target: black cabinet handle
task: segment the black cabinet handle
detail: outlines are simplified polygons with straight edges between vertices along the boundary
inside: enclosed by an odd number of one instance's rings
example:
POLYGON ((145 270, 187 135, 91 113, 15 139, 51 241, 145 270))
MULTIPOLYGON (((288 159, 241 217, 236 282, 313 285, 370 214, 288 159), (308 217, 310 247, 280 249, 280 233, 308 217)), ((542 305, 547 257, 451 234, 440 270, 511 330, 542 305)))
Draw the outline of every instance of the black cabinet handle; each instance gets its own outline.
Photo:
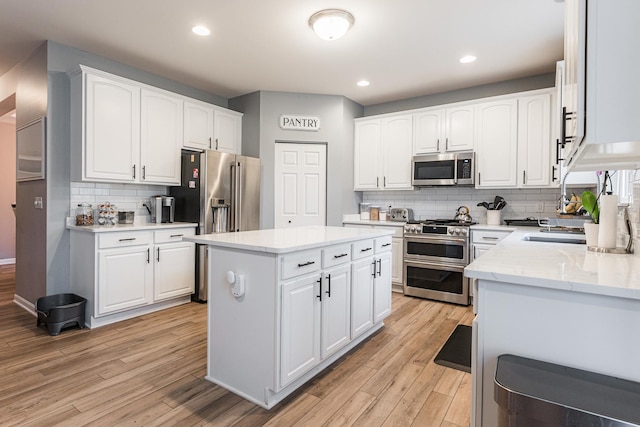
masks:
POLYGON ((209 137, 209 149, 213 148, 212 147, 212 139, 213 138, 209 137))
POLYGON ((142 169, 142 179, 145 180, 146 178, 146 166, 143 166, 142 169))
POLYGON ((376 276, 376 260, 373 260, 372 264, 373 266, 373 270, 372 277, 375 278, 376 276))
POLYGON ((148 247, 147 252, 146 262, 149 264, 150 262, 150 250, 148 247))
POLYGON ((523 184, 526 185, 526 170, 524 170, 523 173, 523 184))
POLYGON ((383 188, 386 188, 386 176, 384 176, 383 179, 383 188))
POLYGON ((376 187, 379 187, 379 177, 376 177, 376 187))
POLYGON ((315 261, 307 261, 309 262, 302 263, 298 263, 298 267, 304 267, 310 265, 315 264, 315 261))
POLYGON ((391 245, 391 243, 386 243, 382 245, 382 247, 386 247, 391 245))
POLYGON ((561 139, 556 139, 556 162, 558 165, 560 161, 564 160, 564 158, 561 158, 560 155, 560 151, 565 148, 565 143, 560 140, 561 139))
POLYGON ((440 142, 439 138, 437 138, 437 146, 436 151, 439 152, 440 150, 439 146, 440 142))
POLYGON ((556 167, 558 167, 554 165, 553 167, 552 165, 552 174, 551 181, 554 182, 556 181, 555 173, 556 171, 556 167))
POLYGON ((156 258, 157 262, 159 262, 160 248, 157 248, 157 254, 156 258))
POLYGON ((319 294, 317 296, 321 302, 322 300, 322 277, 320 277, 317 281, 318 284, 319 282, 319 294))
POLYGON ((562 132, 561 139, 563 142, 563 144, 573 142, 574 138, 573 136, 567 136, 566 131, 566 124, 567 120, 573 120, 577 118, 577 114, 574 112, 567 112, 566 107, 563 107, 562 128, 562 132))
POLYGON ((125 238, 119 239, 119 242, 132 241, 136 240, 135 236, 134 238, 125 238))
POLYGON ((342 253, 344 254, 334 255, 334 259, 336 259, 344 257, 348 255, 348 253, 342 253))
POLYGON ((136 177, 136 166, 134 163, 133 168, 133 179, 137 178, 136 177))
POLYGON ((170 238, 181 237, 185 236, 182 234, 173 234, 175 235, 170 235, 170 238))
POLYGON ((218 138, 216 138, 216 145, 215 149, 218 150, 219 144, 218 138))
POLYGON ((327 278, 328 288, 326 292, 329 298, 331 297, 331 274, 327 274, 327 278))
POLYGON ((361 252, 366 252, 372 250, 372 248, 371 247, 367 248, 361 249, 361 252))
POLYGON ((378 277, 382 276, 381 275, 381 259, 379 259, 377 260, 378 266, 378 277))

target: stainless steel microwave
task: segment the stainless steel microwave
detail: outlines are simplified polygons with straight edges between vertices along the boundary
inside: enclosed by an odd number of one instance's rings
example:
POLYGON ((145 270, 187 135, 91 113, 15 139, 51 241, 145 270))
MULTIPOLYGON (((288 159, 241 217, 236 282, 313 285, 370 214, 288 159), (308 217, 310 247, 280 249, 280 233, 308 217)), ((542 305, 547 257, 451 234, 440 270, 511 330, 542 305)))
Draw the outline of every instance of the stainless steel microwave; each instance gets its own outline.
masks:
POLYGON ((474 185, 475 181, 475 152, 454 152, 450 153, 434 154, 414 156, 412 162, 412 185, 417 186, 431 186, 474 185))

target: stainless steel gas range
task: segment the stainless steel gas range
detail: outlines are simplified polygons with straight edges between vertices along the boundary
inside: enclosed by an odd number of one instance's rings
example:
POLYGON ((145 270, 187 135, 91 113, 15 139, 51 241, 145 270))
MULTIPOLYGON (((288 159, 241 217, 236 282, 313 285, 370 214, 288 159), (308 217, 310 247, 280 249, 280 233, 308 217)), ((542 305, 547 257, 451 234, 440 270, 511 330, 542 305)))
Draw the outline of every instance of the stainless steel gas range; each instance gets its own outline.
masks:
POLYGON ((464 267, 469 263, 470 254, 469 252, 470 226, 475 223, 452 220, 426 220, 424 221, 410 221, 405 225, 404 236, 404 254, 403 259, 404 277, 403 286, 405 295, 420 297, 469 306, 469 279, 463 276, 464 267))

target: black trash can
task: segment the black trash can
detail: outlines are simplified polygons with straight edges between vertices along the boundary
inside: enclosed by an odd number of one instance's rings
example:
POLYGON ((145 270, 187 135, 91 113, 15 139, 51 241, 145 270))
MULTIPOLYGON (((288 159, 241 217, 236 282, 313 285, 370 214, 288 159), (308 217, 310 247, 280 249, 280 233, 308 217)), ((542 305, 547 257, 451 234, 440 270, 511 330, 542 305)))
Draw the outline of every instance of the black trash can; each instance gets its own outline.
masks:
POLYGON ((507 354, 498 357, 495 379, 494 398, 499 407, 499 418, 498 427, 579 427, 594 426, 621 427, 640 426, 640 383, 559 365, 507 354))
POLYGON ((63 328, 75 323, 82 329, 85 323, 85 315, 86 299, 75 294, 68 293, 47 296, 39 298, 36 302, 35 308, 37 313, 37 327, 41 324, 45 324, 50 335, 54 336, 58 335, 63 328))

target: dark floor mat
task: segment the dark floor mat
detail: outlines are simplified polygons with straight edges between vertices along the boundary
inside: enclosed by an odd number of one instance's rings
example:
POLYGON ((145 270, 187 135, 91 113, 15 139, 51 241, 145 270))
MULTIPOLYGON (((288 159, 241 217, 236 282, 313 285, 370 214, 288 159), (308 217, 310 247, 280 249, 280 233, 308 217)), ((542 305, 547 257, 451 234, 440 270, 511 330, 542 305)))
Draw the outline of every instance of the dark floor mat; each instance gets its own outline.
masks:
POLYGON ((472 327, 465 325, 458 325, 448 339, 440 351, 435 357, 434 362, 441 365, 470 373, 471 371, 471 353, 472 327))

